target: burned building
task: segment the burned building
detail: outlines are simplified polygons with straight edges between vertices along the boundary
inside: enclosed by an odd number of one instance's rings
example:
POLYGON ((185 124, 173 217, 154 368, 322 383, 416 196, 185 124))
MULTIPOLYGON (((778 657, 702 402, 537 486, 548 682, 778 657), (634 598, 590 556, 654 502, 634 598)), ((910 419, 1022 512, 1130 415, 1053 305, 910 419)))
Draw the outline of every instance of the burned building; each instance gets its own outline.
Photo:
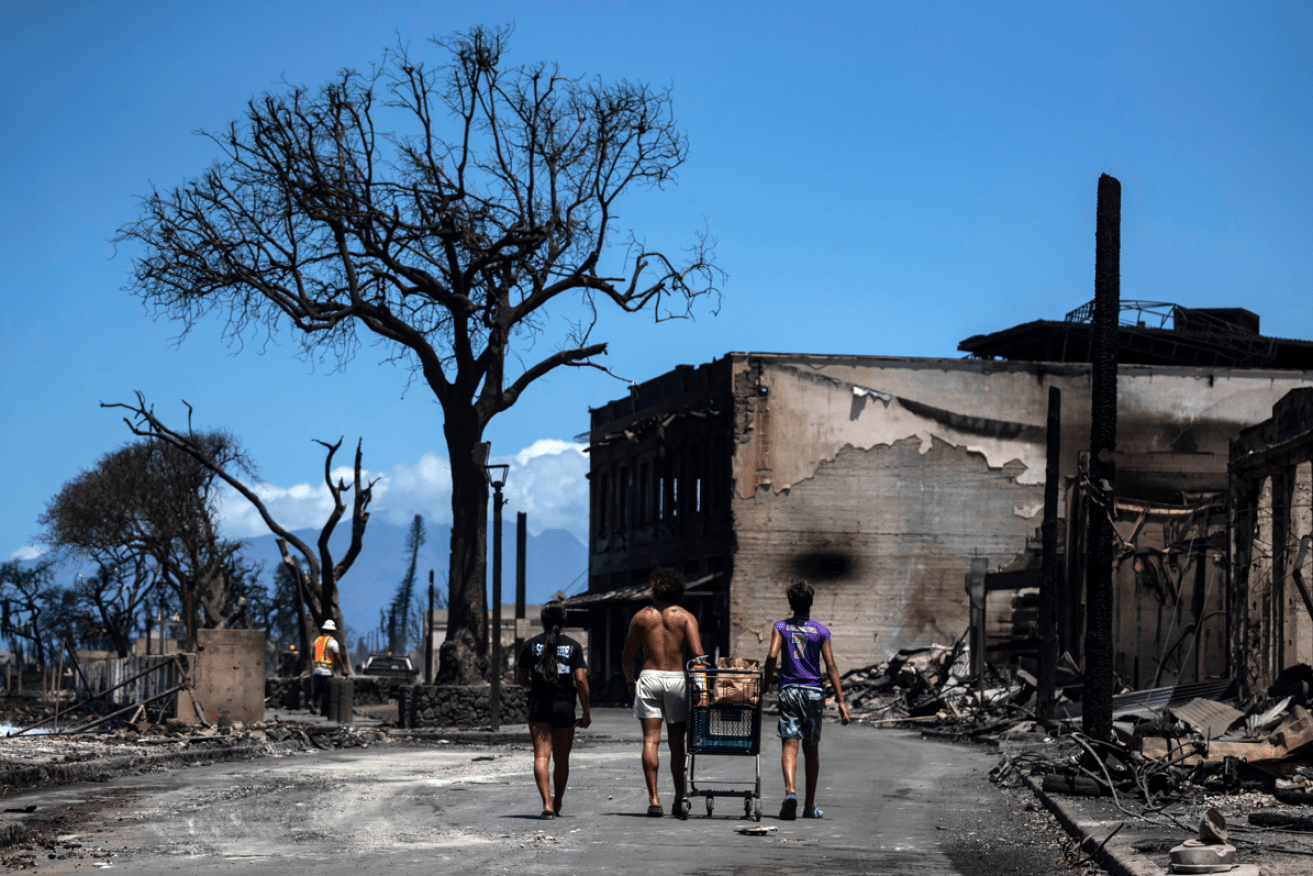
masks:
POLYGON ((971 622, 968 580, 973 565, 987 572, 988 657, 1011 660, 1034 639, 1033 589, 1045 480, 1048 388, 1061 390, 1061 515, 1074 545, 1058 604, 1065 648, 1079 659, 1082 597, 1079 522, 1088 513, 1112 513, 1122 539, 1117 585, 1118 671, 1133 687, 1213 676, 1226 669, 1215 647, 1230 635, 1223 598, 1228 448, 1233 436, 1269 415, 1272 404, 1293 389, 1313 386, 1313 343, 1282 341, 1282 357, 1250 360, 1244 367, 1212 360, 1181 364, 1194 326, 1184 316, 1176 333, 1177 360, 1140 363, 1131 349, 1120 358, 1116 508, 1091 507, 1083 498, 1081 458, 1090 436, 1090 366, 1080 361, 1026 361, 1031 344, 1012 347, 997 335, 964 341, 966 360, 735 352, 698 367, 682 366, 591 412, 590 453, 591 526, 589 591, 570 602, 591 617, 591 664, 603 690, 617 684, 621 648, 629 619, 646 596, 646 576, 655 565, 674 565, 691 583, 687 607, 699 617, 706 649, 739 656, 765 656, 771 624, 787 611, 784 588, 800 577, 816 586, 815 615, 834 627, 834 653, 842 668, 869 665, 908 647, 957 641, 971 622))
POLYGON ((1245 690, 1267 688, 1283 671, 1299 665, 1313 666, 1313 524, 1313 388, 1305 387, 1288 393, 1272 407, 1271 418, 1240 432, 1230 447, 1230 524, 1233 576, 1228 611, 1234 622, 1235 670, 1245 690))

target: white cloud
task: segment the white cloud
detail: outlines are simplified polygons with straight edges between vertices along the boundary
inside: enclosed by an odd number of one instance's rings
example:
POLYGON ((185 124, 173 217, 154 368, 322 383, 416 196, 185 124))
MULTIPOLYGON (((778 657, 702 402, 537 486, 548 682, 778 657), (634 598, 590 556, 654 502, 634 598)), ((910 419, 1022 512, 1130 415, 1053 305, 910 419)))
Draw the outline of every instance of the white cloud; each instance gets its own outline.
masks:
MULTIPOLYGON (((326 521, 334 506, 333 498, 327 486, 321 482, 314 484, 304 483, 283 487, 265 482, 246 484, 261 501, 275 520, 289 530, 320 527, 326 521)), ((244 538, 267 534, 269 530, 253 505, 231 488, 226 488, 221 496, 221 523, 224 534, 229 537, 244 538)), ((340 467, 332 471, 333 481, 344 480, 350 485, 354 476, 351 467, 340 467)), ((375 497, 387 490, 383 478, 375 487, 375 497)), ((362 478, 370 479, 377 476, 362 470, 362 478)), ((343 497, 350 508, 351 498, 349 489, 343 497)))
POLYGON ((508 459, 512 467, 509 473, 505 490, 509 510, 528 512, 528 528, 536 535, 545 529, 566 529, 587 545, 589 497, 587 475, 588 459, 580 445, 557 440, 541 439, 508 459))
POLYGON ((47 553, 49 549, 45 546, 30 545, 19 548, 10 555, 11 560, 22 562, 34 560, 47 553))
POLYGON ((451 520, 450 505, 452 485, 449 465, 446 459, 430 452, 426 454, 415 464, 400 463, 392 467, 390 474, 374 486, 371 509, 396 525, 408 526, 415 514, 422 514, 428 523, 448 524, 451 520))
MULTIPOLYGON (((518 511, 527 511, 529 529, 536 535, 545 529, 565 529, 587 544, 588 512, 587 458, 579 444, 544 438, 517 453, 497 460, 512 465, 504 492, 508 503, 504 510, 511 515, 518 511)), ((407 526, 415 514, 422 514, 427 522, 442 525, 450 523, 451 476, 447 459, 428 452, 415 463, 397 463, 386 474, 362 473, 369 479, 376 479, 370 511, 396 525, 407 526)), ((287 529, 320 528, 333 508, 332 496, 324 483, 281 486, 261 482, 250 486, 277 521, 287 529)), ((229 488, 222 497, 222 526, 227 537, 244 538, 263 535, 269 532, 256 510, 245 498, 229 488)), ((352 471, 348 466, 334 470, 333 477, 351 483, 352 471)), ((350 507, 350 492, 343 497, 350 507)))

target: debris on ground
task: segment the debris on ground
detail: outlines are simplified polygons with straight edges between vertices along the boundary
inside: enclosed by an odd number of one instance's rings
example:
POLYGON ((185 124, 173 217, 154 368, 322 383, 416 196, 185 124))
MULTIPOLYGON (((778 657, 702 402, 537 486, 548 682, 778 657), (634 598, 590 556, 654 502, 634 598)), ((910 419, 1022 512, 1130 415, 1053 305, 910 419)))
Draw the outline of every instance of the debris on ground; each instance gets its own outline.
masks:
POLYGON ((391 741, 386 729, 277 720, 257 722, 232 722, 224 727, 199 725, 170 719, 161 724, 144 721, 110 730, 72 734, 41 734, 11 735, 0 740, 4 748, 3 766, 0 770, 0 796, 23 789, 167 767, 172 764, 232 759, 233 757, 286 754, 303 751, 366 747, 376 742, 391 741))
POLYGON ((841 680, 854 723, 914 729, 939 738, 992 744, 1006 754, 991 778, 1010 788, 1025 781, 1051 795, 1106 801, 1111 817, 1161 827, 1169 837, 1158 850, 1166 867, 1170 850, 1183 845, 1179 872, 1208 872, 1191 866, 1233 866, 1233 858, 1199 836, 1201 820, 1211 811, 1219 825, 1229 825, 1229 844, 1240 858, 1251 861, 1276 854, 1307 860, 1313 873, 1313 669, 1304 664, 1286 669, 1267 691, 1240 702, 1228 678, 1142 691, 1126 690, 1113 698, 1114 739, 1098 740, 1081 733, 1082 675, 1068 654, 1059 659, 1055 719, 1039 720, 1035 675, 1019 667, 1005 671, 987 664, 982 675, 973 675, 964 639, 954 644, 902 650, 887 662, 848 671, 841 680))

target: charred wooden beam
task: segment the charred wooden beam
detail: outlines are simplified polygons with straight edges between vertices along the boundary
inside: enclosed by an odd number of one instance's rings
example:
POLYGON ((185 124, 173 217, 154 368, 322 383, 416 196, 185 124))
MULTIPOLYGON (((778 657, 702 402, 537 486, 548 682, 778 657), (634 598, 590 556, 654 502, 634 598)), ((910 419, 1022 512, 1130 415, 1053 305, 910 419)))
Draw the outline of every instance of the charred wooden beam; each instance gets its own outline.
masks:
POLYGON ((1086 687, 1083 726, 1085 733, 1097 739, 1108 740, 1112 733, 1112 696, 1114 691, 1113 616, 1113 528, 1115 463, 1105 452, 1116 451, 1117 411, 1117 349, 1120 302, 1120 223, 1121 189, 1119 181, 1103 173, 1098 184, 1096 231, 1095 304, 1093 328, 1091 445, 1089 482, 1096 506, 1090 508, 1087 571, 1086 687))
POLYGON ((1038 698, 1036 713, 1041 720, 1052 719, 1056 692, 1056 665, 1059 648, 1057 633, 1057 595, 1060 589, 1061 568, 1057 554, 1058 498, 1060 474, 1061 418, 1061 390, 1052 385, 1049 390, 1047 425, 1046 472, 1044 501, 1044 514, 1041 533, 1043 557, 1038 616, 1040 636, 1038 659, 1038 698))

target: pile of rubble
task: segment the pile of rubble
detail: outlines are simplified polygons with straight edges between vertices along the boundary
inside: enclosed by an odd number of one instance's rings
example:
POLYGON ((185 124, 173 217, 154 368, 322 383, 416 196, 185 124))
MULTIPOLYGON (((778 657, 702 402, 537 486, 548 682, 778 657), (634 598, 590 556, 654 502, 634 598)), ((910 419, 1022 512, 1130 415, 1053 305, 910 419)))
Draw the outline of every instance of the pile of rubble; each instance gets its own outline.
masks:
POLYGON ((1192 834, 1210 817, 1232 821, 1232 840, 1245 849, 1310 859, 1309 872, 1313 869, 1313 669, 1304 664, 1288 668, 1268 690, 1239 702, 1228 679, 1139 691, 1125 691, 1112 699, 1114 738, 1098 740, 1081 733, 1081 676, 1071 659, 1061 661, 1054 719, 1037 719, 1037 680, 1025 671, 971 673, 969 656, 961 643, 901 651, 888 662, 850 671, 841 678, 853 721, 880 726, 912 725, 931 735, 993 743, 1005 754, 993 777, 1001 785, 1025 783, 1045 793, 1109 808, 1113 818, 1162 828, 1170 835, 1192 834))
POLYGON ((848 671, 841 678, 850 713, 856 722, 882 724, 921 720, 958 720, 978 713, 982 706, 991 711, 1007 711, 1010 703, 1026 693, 1020 690, 1012 691, 1005 686, 990 684, 987 689, 972 679, 964 639, 951 646, 936 645, 899 651, 890 661, 848 671))
POLYGON ((22 789, 75 781, 101 780, 107 777, 180 765, 293 753, 300 751, 363 747, 390 740, 384 729, 280 720, 200 726, 171 719, 163 724, 140 722, 113 730, 93 733, 13 735, 3 738, 4 759, 0 772, 0 796, 22 789))

